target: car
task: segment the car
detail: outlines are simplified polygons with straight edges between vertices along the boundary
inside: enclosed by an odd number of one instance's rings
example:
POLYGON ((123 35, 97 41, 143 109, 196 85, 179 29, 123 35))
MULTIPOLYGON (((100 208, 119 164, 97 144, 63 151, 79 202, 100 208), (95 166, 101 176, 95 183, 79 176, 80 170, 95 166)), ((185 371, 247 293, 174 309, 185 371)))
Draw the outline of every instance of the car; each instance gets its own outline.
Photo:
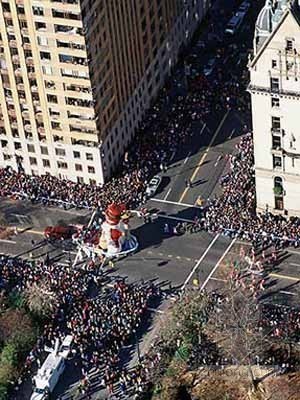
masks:
POLYGON ((205 76, 209 76, 213 71, 216 63, 216 59, 215 58, 211 58, 208 62, 204 67, 203 72, 205 76))
POLYGON ((75 226, 69 225, 71 226, 63 226, 57 225, 59 226, 49 226, 45 228, 44 234, 45 238, 51 240, 66 240, 71 239, 74 234, 78 232, 78 230, 75 226))
POLYGON ((162 179, 160 176, 156 175, 150 181, 146 189, 146 195, 149 197, 153 196, 157 191, 160 184, 162 180, 162 179))
POLYGON ((239 29, 241 25, 242 24, 246 14, 246 12, 239 11, 235 13, 235 14, 230 20, 227 25, 225 31, 226 34, 230 35, 234 35, 239 29))
POLYGON ((244 1, 239 7, 238 11, 245 13, 247 13, 250 7, 250 3, 248 1, 244 1))

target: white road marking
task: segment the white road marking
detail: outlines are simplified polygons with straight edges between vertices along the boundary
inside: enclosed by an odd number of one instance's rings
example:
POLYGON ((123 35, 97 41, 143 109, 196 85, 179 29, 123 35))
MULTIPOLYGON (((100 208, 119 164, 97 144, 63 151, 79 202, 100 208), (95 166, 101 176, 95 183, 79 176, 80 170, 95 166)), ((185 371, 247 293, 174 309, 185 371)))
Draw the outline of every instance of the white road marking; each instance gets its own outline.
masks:
POLYGON ((18 242, 14 241, 7 239, 0 239, 0 242, 5 243, 15 244, 18 242))
POLYGON ((222 157, 222 155, 219 155, 214 165, 216 167, 221 159, 222 157))
POLYGON ((200 136, 202 134, 206 127, 206 123, 205 122, 200 132, 200 136))
POLYGON ((183 163, 184 164, 186 164, 190 156, 191 152, 189 152, 183 163))
POLYGON ((176 152, 177 151, 173 151, 172 155, 171 156, 169 161, 172 161, 174 159, 176 152))
POLYGON ((234 134, 236 129, 234 128, 231 132, 231 133, 229 137, 229 139, 233 139, 232 138, 234 134))
POLYGON ((164 314, 164 311, 158 309, 150 308, 148 307, 147 309, 152 312, 159 313, 160 314, 164 314))
POLYGON ((195 265, 194 267, 186 279, 184 283, 181 288, 182 292, 184 290, 186 286, 189 282, 191 278, 194 274, 203 260, 207 254, 218 238, 219 238, 220 234, 217 234, 214 238, 210 243, 201 257, 195 265))
POLYGON ((164 203, 171 204, 175 205, 188 207, 191 208, 199 208, 199 207, 192 205, 194 204, 190 204, 184 203, 171 201, 162 199, 155 198, 151 198, 148 200, 152 201, 164 203))
POLYGON ((289 295, 296 296, 296 293, 291 292, 282 290, 280 290, 280 294, 281 293, 289 295))
POLYGON ((291 267, 292 266, 300 267, 300 264, 294 263, 290 263, 291 267))
POLYGON ((219 266, 222 261, 230 250, 231 248, 234 244, 236 240, 236 238, 234 238, 221 257, 218 261, 215 266, 210 273, 203 284, 202 285, 200 289, 202 291, 206 286, 209 281, 219 266))
POLYGON ((292 254, 300 255, 300 251, 292 250, 287 249, 288 252, 292 254))
POLYGON ((173 188, 169 188, 169 189, 166 194, 164 198, 164 200, 166 200, 172 189, 173 188))
POLYGON ((223 282, 227 282, 227 280, 219 278, 211 277, 210 280, 213 280, 223 282))
POLYGON ((193 223, 195 221, 187 219, 186 219, 179 217, 175 217, 162 214, 155 214, 153 215, 161 218, 171 219, 172 220, 185 222, 189 223, 193 223))

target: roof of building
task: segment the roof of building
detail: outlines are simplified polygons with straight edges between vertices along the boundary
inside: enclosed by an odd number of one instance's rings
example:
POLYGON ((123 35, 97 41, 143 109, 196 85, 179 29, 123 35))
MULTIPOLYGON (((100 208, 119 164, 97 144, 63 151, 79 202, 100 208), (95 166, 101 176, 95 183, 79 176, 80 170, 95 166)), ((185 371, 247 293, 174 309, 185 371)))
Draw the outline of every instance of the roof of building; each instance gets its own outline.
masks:
MULTIPOLYGON (((279 0, 277 4, 278 9, 280 9, 280 15, 278 12, 278 19, 275 24, 273 19, 273 24, 271 32, 265 37, 263 41, 260 42, 262 46, 258 46, 258 50, 250 64, 250 68, 253 68, 256 63, 267 46, 287 17, 290 13, 294 18, 300 27, 300 1, 294 0, 296 1, 290 0, 292 1, 286 0, 279 0)), ((267 4, 268 0, 266 0, 267 4)))
POLYGON ((270 33, 272 30, 272 21, 274 14, 272 1, 270 0, 266 0, 266 2, 259 14, 256 23, 256 28, 259 32, 264 33, 262 32, 270 33))

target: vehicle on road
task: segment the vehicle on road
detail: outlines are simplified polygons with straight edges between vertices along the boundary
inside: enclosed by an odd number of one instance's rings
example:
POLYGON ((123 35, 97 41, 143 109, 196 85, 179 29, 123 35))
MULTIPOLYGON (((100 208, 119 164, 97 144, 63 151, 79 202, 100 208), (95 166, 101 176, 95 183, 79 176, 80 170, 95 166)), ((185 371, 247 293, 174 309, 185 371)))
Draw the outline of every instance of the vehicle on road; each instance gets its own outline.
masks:
POLYGON ((237 11, 233 17, 231 18, 226 27, 225 32, 226 34, 233 35, 238 31, 241 25, 242 24, 246 14, 245 12, 237 11))
POLYGON ((157 191, 161 183, 162 179, 160 176, 156 175, 150 181, 146 189, 146 195, 149 197, 154 196, 157 191))
POLYGON ((208 62, 204 67, 203 72, 205 76, 210 76, 213 71, 215 67, 216 63, 216 58, 211 58, 208 62))
POLYGON ((250 7, 250 3, 249 1, 245 1, 239 6, 238 11, 243 12, 246 14, 249 11, 250 7))
POLYGON ((34 376, 33 381, 35 387, 31 396, 30 400, 44 400, 48 399, 50 395, 53 391, 60 377, 64 371, 65 367, 65 358, 57 353, 58 352, 54 351, 48 355, 45 361, 42 366, 38 370, 36 375, 34 376))
POLYGON ((45 238, 51 240, 66 240, 71 239, 74 234, 78 233, 78 229, 74 226, 70 225, 71 226, 62 226, 58 225, 56 226, 49 226, 45 228, 44 234, 45 238))

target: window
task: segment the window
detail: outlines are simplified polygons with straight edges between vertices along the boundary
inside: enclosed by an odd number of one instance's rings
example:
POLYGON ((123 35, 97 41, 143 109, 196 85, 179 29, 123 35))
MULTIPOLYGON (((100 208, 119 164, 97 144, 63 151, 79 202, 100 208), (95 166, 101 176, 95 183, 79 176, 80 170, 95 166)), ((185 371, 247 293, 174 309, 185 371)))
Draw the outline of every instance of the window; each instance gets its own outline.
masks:
POLYGON ((279 78, 270 78, 270 82, 271 90, 274 91, 279 91, 279 78))
POLYGON ((272 60, 272 68, 276 68, 277 66, 277 60, 272 60))
POLYGON ((271 120, 272 126, 272 130, 276 131, 280 131, 281 127, 280 117, 273 117, 272 115, 272 122, 271 120))
POLYGON ((48 148, 43 146, 40 147, 41 151, 41 154, 46 155, 48 155, 48 148))
POLYGON ((273 168, 281 168, 282 166, 282 158, 281 156, 277 156, 273 155, 273 168))
POLYGON ((281 149, 281 137, 279 136, 274 136, 273 134, 272 139, 272 149, 278 150, 281 149))
POLYGON ((57 160, 57 164, 58 168, 65 169, 67 169, 68 168, 68 164, 66 162, 58 161, 57 160))
POLYGON ((40 59, 43 60, 51 60, 51 56, 49 52, 40 52, 40 59))
POLYGON ((286 50, 288 51, 292 51, 294 47, 293 40, 291 39, 287 39, 286 42, 286 50))
POLYGON ((59 122, 51 121, 51 128, 57 130, 61 130, 60 124, 59 122))
POLYGON ((66 154, 64 149, 58 148, 56 148, 55 151, 56 155, 61 156, 65 156, 65 154, 66 154))
POLYGON ((37 165, 37 159, 34 157, 29 157, 30 166, 31 165, 37 165))
POLYGON ((58 102, 57 97, 56 95, 48 94, 47 95, 47 101, 50 103, 55 103, 57 104, 58 102))
POLYGON ((42 162, 43 162, 43 166, 47 168, 50 168, 50 161, 47 159, 43 159, 42 162))
POLYGON ((90 161, 93 161, 93 154, 89 153, 86 153, 86 159, 90 161))
POLYGON ((90 173, 94 174, 95 172, 95 168, 92 166, 88 166, 88 173, 90 173))
POLYGON ((33 152, 34 153, 35 152, 35 148, 34 145, 30 144, 27 144, 28 153, 29 152, 33 152))
POLYGON ((52 67, 47 65, 43 65, 42 68, 43 74, 48 75, 52 75, 52 67))
POLYGON ((44 16, 44 11, 42 7, 34 6, 32 7, 33 13, 34 15, 43 16, 44 16))
POLYGON ((23 148, 22 147, 20 142, 14 142, 14 146, 16 150, 23 148))
POLYGON ((48 46, 48 38, 43 36, 38 36, 37 39, 39 45, 44 46, 48 46))
POLYGON ((280 107, 280 99, 275 97, 272 97, 271 100, 271 106, 274 107, 280 107))
POLYGON ((82 171, 82 169, 83 169, 81 164, 75 164, 75 170, 78 171, 82 171))
POLYGON ((79 177, 78 175, 77 180, 77 182, 80 183, 84 183, 84 178, 83 177, 79 177))
POLYGON ((3 157, 5 161, 7 161, 11 159, 11 155, 7 154, 3 154, 3 157))
POLYGON ((74 158, 80 159, 80 152, 78 151, 73 151, 73 154, 74 158))

